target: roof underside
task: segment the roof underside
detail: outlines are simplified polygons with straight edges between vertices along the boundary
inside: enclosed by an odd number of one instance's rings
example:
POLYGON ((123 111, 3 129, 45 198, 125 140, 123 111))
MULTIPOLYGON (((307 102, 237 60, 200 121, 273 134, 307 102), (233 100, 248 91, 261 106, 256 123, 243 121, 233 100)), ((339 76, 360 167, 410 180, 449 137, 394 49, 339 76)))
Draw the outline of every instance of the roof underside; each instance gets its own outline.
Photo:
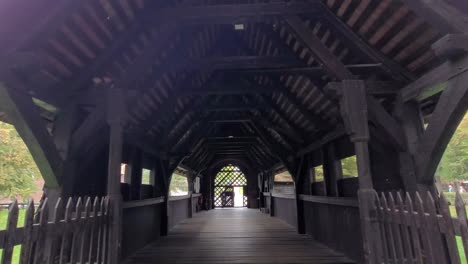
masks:
MULTIPOLYGON (((14 32, 29 29, 18 41, 2 44, 4 50, 14 50, 39 56, 41 63, 19 68, 16 72, 24 82, 25 92, 57 109, 53 111, 44 111, 44 115, 52 124, 58 115, 71 105, 79 105, 83 121, 104 103, 100 83, 110 79, 126 91, 128 120, 125 131, 127 143, 138 145, 155 152, 182 157, 184 164, 198 170, 221 158, 245 158, 263 169, 276 164, 283 154, 293 153, 331 133, 340 134, 342 123, 334 93, 325 85, 339 79, 328 71, 288 21, 299 18, 307 27, 306 33, 313 33, 346 67, 357 78, 368 81, 374 95, 386 107, 391 107, 397 90, 439 64, 430 47, 443 34, 432 28, 399 1, 388 0, 230 1, 162 1, 134 0, 64 1, 60 4, 52 5, 45 0, 27 9, 21 9, 21 3, 15 3, 9 10, 22 10, 23 21, 16 21, 18 14, 10 19, 18 26, 14 32), (45 22, 32 25, 23 20, 25 15, 45 22), (49 16, 39 18, 40 10, 49 16)), ((429 100, 421 105, 430 109, 433 102, 429 100)), ((1 29, 8 34, 13 29, 1 29)))

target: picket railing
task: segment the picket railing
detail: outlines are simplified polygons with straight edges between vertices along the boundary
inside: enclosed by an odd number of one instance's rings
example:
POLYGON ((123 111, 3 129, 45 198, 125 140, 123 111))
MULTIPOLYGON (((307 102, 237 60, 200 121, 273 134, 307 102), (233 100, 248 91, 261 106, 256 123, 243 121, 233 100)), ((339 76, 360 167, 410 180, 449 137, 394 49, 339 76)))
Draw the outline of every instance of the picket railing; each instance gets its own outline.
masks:
POLYGON ((105 263, 108 233, 109 213, 109 198, 93 198, 75 199, 69 198, 65 205, 62 199, 58 200, 52 211, 46 198, 36 209, 32 200, 28 205, 25 213, 24 226, 18 227, 19 210, 17 201, 11 204, 9 210, 6 230, 0 231, 0 249, 4 249, 1 264, 11 263, 15 245, 21 245, 20 263, 30 264, 55 263, 105 263))
POLYGON ((373 195, 360 195, 361 209, 366 209, 367 205, 369 210, 365 220, 368 230, 366 242, 369 255, 367 259, 369 263, 425 263, 442 264, 446 263, 457 264, 461 263, 461 259, 457 239, 462 241, 460 246, 468 257, 468 227, 465 203, 460 195, 456 195, 455 207, 458 217, 451 217, 449 203, 443 194, 435 198, 429 193, 422 195, 418 193, 412 194, 388 193, 379 195, 373 195), (365 197, 373 199, 370 203, 362 199, 365 197))

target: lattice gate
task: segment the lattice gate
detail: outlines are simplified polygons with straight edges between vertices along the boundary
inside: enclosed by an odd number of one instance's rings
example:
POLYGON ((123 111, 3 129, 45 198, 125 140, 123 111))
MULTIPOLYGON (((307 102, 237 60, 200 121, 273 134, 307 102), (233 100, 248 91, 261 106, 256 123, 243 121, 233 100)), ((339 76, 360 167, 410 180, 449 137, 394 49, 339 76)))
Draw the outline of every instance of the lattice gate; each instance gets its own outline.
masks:
POLYGON ((214 203, 215 207, 234 207, 234 187, 243 187, 243 207, 247 207, 247 199, 246 192, 247 180, 243 172, 237 167, 232 165, 229 165, 224 167, 220 170, 216 176, 215 180, 214 189, 214 203))

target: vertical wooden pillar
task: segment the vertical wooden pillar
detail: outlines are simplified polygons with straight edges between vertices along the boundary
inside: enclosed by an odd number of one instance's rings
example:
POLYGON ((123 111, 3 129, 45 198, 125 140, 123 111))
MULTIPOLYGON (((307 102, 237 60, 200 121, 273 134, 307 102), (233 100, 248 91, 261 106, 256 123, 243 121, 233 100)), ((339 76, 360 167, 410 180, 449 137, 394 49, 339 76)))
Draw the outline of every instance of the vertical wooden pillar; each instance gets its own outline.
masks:
POLYGON ((347 132, 351 140, 354 144, 357 162, 359 185, 359 190, 358 194, 360 207, 360 213, 365 263, 378 263, 382 260, 381 255, 382 248, 379 246, 381 241, 379 236, 380 232, 377 220, 377 214, 375 201, 376 193, 373 187, 368 143, 370 138, 369 133, 367 108, 366 89, 364 81, 354 80, 344 80, 342 84, 340 108, 347 132))
POLYGON ((193 200, 192 195, 194 192, 194 187, 193 189, 194 182, 193 184, 194 179, 194 175, 192 171, 188 171, 187 179, 188 183, 188 192, 190 199, 189 197, 188 210, 188 217, 191 218, 192 218, 193 214, 193 200))
POLYGON ((157 184, 158 184, 157 176, 158 174, 157 167, 154 163, 153 165, 150 174, 150 185, 152 185, 153 189, 153 193, 152 197, 158 197, 158 194, 160 191, 157 184))
POLYGON ((326 191, 327 196, 335 196, 333 197, 339 196, 339 193, 337 181, 343 177, 342 172, 341 161, 337 158, 334 144, 329 144, 323 147, 323 153, 324 161, 323 166, 324 172, 324 176, 326 191))
POLYGON ((275 215, 274 208, 273 188, 273 173, 272 171, 268 171, 267 174, 268 183, 270 196, 270 206, 269 210, 270 212, 270 216, 274 217, 273 216, 275 215))
POLYGON ((108 264, 114 264, 119 263, 121 254, 121 239, 122 217, 122 198, 120 190, 121 165, 122 159, 123 132, 124 116, 125 107, 122 89, 109 84, 108 89, 107 121, 110 129, 109 150, 108 170, 107 181, 107 195, 110 200, 111 214, 108 247, 108 264))
POLYGON ((295 177, 294 176, 295 182, 294 181, 295 187, 295 192, 296 208, 296 212, 297 230, 299 234, 305 234, 305 222, 304 207, 304 203, 300 198, 300 196, 303 192, 304 175, 306 174, 307 162, 307 158, 304 154, 304 156, 302 156, 298 164, 298 166, 295 177))
POLYGON ((169 227, 168 210, 169 196, 170 195, 169 190, 170 179, 169 170, 169 161, 160 159, 160 172, 162 177, 161 177, 163 181, 163 188, 164 200, 163 207, 161 210, 161 228, 160 232, 161 236, 166 236, 168 235, 169 227))
POLYGON ((401 98, 398 101, 396 108, 396 115, 402 126, 407 144, 407 148, 406 152, 400 152, 399 155, 400 175, 408 192, 413 193, 417 190, 417 177, 414 156, 416 154, 419 141, 424 132, 424 127, 422 115, 419 106, 417 102, 408 102, 404 103, 401 98))
POLYGON ((140 199, 140 195, 142 176, 142 155, 141 151, 137 149, 133 149, 130 162, 131 166, 131 172, 130 193, 130 199, 133 200, 138 200, 140 199))

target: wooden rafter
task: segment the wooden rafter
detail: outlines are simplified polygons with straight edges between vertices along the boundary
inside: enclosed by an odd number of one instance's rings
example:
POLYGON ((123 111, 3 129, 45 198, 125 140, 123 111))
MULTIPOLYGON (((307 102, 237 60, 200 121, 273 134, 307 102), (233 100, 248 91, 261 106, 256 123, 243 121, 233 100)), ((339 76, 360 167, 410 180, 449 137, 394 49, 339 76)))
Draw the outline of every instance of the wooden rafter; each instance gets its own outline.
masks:
POLYGON ((0 81, 0 101, 2 108, 8 115, 20 135, 30 151, 32 156, 36 163, 45 181, 46 187, 53 188, 57 188, 62 183, 63 161, 57 149, 52 137, 47 130, 45 121, 40 116, 37 109, 30 96, 19 92, 18 86, 22 84, 12 74, 5 70, 1 72, 0 81))
POLYGON ((451 5, 445 1, 431 0, 405 0, 404 3, 414 12, 423 18, 435 28, 436 28, 443 33, 468 33, 468 18, 464 12, 451 5))
POLYGON ((200 6, 187 6, 171 8, 161 8, 162 19, 168 21, 175 21, 178 23, 223 23, 230 24, 243 22, 247 20, 258 20, 262 17, 269 16, 287 15, 308 13, 313 14, 317 14, 317 10, 316 5, 321 2, 317 0, 313 0, 306 3, 290 2, 257 3, 247 4, 224 4, 200 6))
POLYGON ((336 56, 334 56, 331 52, 323 43, 314 33, 311 29, 307 27, 299 16, 285 16, 284 19, 287 25, 290 29, 298 38, 301 41, 306 45, 314 56, 326 69, 328 73, 332 74, 333 77, 339 80, 349 79, 353 79, 355 77, 353 75, 336 56))

